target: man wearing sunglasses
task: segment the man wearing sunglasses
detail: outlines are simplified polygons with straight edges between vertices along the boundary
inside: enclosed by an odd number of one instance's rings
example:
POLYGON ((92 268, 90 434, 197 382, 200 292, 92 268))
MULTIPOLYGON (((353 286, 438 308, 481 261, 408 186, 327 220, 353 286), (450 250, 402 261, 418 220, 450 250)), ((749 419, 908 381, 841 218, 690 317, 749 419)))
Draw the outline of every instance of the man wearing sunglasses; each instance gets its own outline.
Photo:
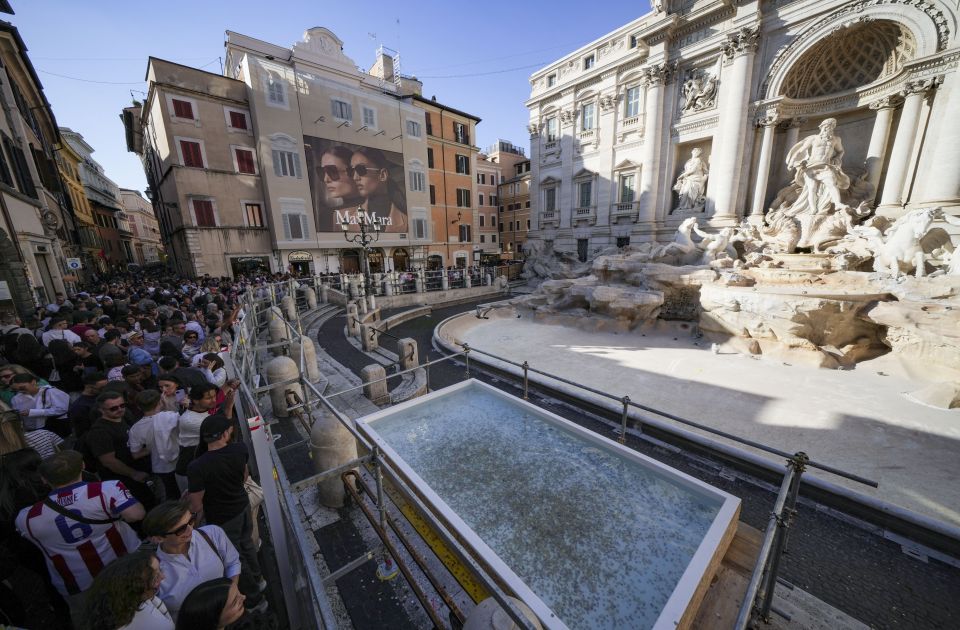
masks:
POLYGON ((94 422, 84 438, 84 446, 89 458, 95 465, 101 479, 113 479, 121 481, 144 506, 148 510, 156 504, 153 492, 147 484, 148 473, 138 467, 144 464, 138 464, 131 454, 129 447, 129 427, 124 420, 126 405, 122 395, 114 391, 109 391, 98 395, 97 402, 100 418, 94 422))

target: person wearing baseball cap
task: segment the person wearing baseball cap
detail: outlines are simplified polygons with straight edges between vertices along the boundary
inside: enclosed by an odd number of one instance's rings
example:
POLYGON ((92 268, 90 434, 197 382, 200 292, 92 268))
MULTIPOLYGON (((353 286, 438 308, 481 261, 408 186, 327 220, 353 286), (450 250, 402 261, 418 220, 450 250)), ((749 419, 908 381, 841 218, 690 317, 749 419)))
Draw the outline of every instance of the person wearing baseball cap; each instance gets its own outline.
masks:
POLYGON ((252 514, 244 483, 249 476, 247 448, 242 441, 233 441, 236 425, 234 420, 221 414, 213 414, 204 419, 200 428, 200 442, 197 447, 196 457, 187 467, 189 507, 193 513, 203 511, 206 523, 220 526, 240 554, 241 570, 238 586, 247 599, 245 604, 248 609, 262 610, 266 608, 266 601, 262 593, 267 583, 263 580, 256 549, 252 540, 252 514))

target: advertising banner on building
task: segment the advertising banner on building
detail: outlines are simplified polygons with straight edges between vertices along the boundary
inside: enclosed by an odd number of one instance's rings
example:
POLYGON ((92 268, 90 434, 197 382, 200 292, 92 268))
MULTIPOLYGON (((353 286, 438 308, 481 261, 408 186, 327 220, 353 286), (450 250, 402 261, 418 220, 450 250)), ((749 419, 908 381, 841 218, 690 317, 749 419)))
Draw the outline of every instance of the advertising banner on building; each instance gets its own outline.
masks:
POLYGON ((381 230, 390 233, 408 232, 408 228, 403 159, 402 153, 388 151, 304 135, 304 145, 309 180, 318 232, 341 232, 341 224, 346 223, 350 231, 356 231, 358 220, 379 221, 381 230))

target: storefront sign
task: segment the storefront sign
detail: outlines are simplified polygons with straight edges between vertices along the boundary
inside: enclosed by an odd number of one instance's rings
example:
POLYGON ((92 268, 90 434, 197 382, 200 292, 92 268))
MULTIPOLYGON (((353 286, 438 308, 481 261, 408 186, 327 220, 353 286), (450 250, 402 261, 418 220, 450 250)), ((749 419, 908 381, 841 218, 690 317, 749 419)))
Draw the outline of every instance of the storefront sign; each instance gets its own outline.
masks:
POLYGON ((392 225, 392 221, 390 217, 381 217, 375 212, 345 211, 335 210, 336 222, 339 225, 345 224, 352 225, 357 225, 361 223, 368 225, 378 224, 382 226, 388 226, 392 225))
POLYGON ((312 256, 309 252, 303 251, 293 251, 288 254, 288 262, 309 262, 313 260, 312 256))

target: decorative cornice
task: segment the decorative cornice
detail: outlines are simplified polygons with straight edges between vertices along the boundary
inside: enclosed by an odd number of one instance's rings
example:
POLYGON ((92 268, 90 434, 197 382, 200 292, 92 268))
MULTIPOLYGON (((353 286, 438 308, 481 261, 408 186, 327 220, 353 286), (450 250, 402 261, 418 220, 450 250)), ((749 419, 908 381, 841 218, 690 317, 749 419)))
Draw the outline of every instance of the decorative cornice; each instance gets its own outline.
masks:
POLYGON ((869 108, 873 110, 888 109, 893 109, 899 106, 903 102, 903 98, 899 95, 895 94, 884 96, 870 103, 869 108))
POLYGON ((642 72, 643 82, 649 85, 664 85, 671 82, 674 77, 677 63, 668 63, 652 64, 645 67, 642 72))
POLYGON ((742 55, 755 53, 759 45, 760 33, 759 27, 753 26, 751 27, 742 27, 735 33, 727 35, 727 40, 722 46, 723 54, 729 59, 742 55))
POLYGON ((907 81, 903 89, 900 93, 901 96, 906 97, 912 95, 920 95, 925 96, 930 92, 938 88, 943 81, 944 77, 939 75, 934 77, 925 79, 907 81))
POLYGON ((710 128, 716 127, 719 121, 719 116, 712 116, 714 117, 705 118, 677 125, 673 129, 673 136, 680 136, 692 132, 710 128))

